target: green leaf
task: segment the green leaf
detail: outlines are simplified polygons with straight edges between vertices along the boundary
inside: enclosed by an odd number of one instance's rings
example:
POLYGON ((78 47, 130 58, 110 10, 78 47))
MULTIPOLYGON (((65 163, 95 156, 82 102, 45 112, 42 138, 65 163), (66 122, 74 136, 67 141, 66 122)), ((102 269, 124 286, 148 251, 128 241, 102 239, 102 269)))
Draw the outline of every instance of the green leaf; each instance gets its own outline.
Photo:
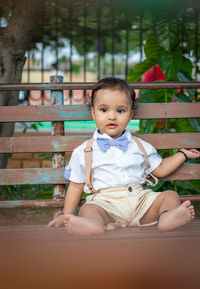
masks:
POLYGON ((160 103, 165 102, 165 97, 167 93, 167 99, 169 103, 173 98, 175 95, 175 90, 170 89, 172 90, 156 89, 157 90, 144 89, 146 90, 141 90, 140 93, 139 102, 142 103, 160 103))
POLYGON ((141 127, 140 125, 140 129, 139 133, 150 134, 148 133, 153 133, 155 129, 155 123, 158 121, 156 120, 142 120, 140 123, 141 127))
POLYGON ((200 192, 200 181, 198 180, 192 180, 188 181, 192 188, 195 189, 199 194, 200 192))
MULTIPOLYGON (((180 72, 179 70, 178 77, 179 81, 185 82, 189 81, 193 81, 192 77, 185 71, 181 70, 180 72)), ((191 99, 192 102, 192 99, 195 94, 195 89, 186 89, 186 91, 189 95, 191 99)))
POLYGON ((180 70, 178 73, 178 77, 179 81, 185 82, 189 81, 193 81, 192 77, 191 76, 188 72, 181 69, 180 70))
POLYGON ((157 63, 157 60, 158 52, 160 48, 160 47, 156 38, 153 34, 152 36, 149 37, 144 47, 144 51, 147 59, 152 60, 156 63, 157 63))
POLYGON ((161 180, 160 179, 158 183, 153 189, 154 191, 158 191, 159 193, 159 191, 162 187, 164 185, 165 181, 161 180))
POLYGON ((171 127, 173 127, 174 128, 176 132, 194 132, 196 131, 195 128, 193 128, 191 124, 189 119, 174 119, 170 121, 171 123, 171 127))
POLYGON ((139 63, 133 67, 133 68, 130 72, 127 78, 127 79, 130 83, 131 81, 135 82, 140 81, 141 78, 146 71, 152 67, 157 64, 157 63, 152 60, 147 59, 143 61, 144 62, 139 63))
POLYGON ((39 200, 52 199, 52 194, 50 193, 41 193, 43 194, 38 194, 32 199, 36 200, 39 200))
POLYGON ((36 123, 32 123, 30 126, 30 128, 35 130, 38 131, 38 127, 36 123))
POLYGON ((182 57, 182 62, 180 68, 182 70, 186 72, 190 75, 191 75, 193 66, 191 61, 187 58, 183 56, 182 57))
POLYGON ((168 190, 172 190, 176 189, 174 187, 174 183, 171 181, 165 181, 159 180, 159 183, 154 187, 152 187, 153 191, 163 191, 168 190))
POLYGON ((178 76, 177 75, 181 65, 182 58, 180 49, 177 49, 175 50, 171 53, 167 51, 164 49, 160 49, 158 53, 158 64, 159 64, 161 69, 166 76, 166 80, 178 80, 178 76))
POLYGON ((200 130, 200 120, 198 119, 189 119, 191 125, 198 133, 200 130))
POLYGON ((191 102, 192 101, 191 97, 190 97, 183 93, 179 93, 177 94, 176 94, 175 98, 180 102, 191 102))
POLYGON ((195 193, 194 190, 189 181, 174 181, 174 183, 176 187, 175 191, 176 190, 177 190, 179 194, 184 195, 194 194, 195 193))
POLYGON ((178 44, 179 40, 179 24, 177 19, 168 19, 167 15, 163 15, 163 18, 158 20, 159 19, 156 20, 155 25, 156 35, 160 46, 167 51, 169 51, 178 44))
POLYGON ((82 195, 81 199, 86 199, 87 196, 92 195, 92 193, 85 193, 85 191, 82 195))

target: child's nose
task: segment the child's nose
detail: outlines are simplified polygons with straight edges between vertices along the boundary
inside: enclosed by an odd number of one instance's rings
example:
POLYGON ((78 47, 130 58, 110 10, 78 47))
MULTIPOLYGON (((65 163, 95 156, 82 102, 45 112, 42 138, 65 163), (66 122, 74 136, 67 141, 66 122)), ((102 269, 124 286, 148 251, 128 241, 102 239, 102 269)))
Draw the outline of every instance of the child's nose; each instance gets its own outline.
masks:
POLYGON ((109 119, 113 119, 111 120, 116 119, 116 113, 114 111, 110 111, 109 114, 109 119))

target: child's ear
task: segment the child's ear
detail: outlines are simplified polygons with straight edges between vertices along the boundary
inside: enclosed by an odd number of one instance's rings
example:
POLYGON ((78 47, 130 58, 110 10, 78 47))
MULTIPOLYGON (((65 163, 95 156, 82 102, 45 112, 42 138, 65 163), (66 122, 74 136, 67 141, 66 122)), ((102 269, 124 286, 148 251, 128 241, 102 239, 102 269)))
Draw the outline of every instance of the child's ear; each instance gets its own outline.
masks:
POLYGON ((95 121, 95 115, 94 108, 95 107, 91 106, 91 114, 94 121, 95 121))
POLYGON ((133 118, 134 114, 134 110, 131 110, 130 115, 130 120, 133 118))

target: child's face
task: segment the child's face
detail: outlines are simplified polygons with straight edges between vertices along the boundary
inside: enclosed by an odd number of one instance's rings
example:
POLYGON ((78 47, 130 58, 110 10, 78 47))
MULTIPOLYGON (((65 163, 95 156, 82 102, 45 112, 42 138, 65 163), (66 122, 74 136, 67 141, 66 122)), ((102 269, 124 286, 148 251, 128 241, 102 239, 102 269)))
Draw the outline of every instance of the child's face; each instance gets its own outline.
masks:
POLYGON ((105 133, 113 138, 117 138, 121 136, 127 126, 133 115, 131 97, 124 92, 119 90, 107 89, 100 89, 96 94, 94 100, 93 106, 91 109, 92 116, 101 134, 105 133))

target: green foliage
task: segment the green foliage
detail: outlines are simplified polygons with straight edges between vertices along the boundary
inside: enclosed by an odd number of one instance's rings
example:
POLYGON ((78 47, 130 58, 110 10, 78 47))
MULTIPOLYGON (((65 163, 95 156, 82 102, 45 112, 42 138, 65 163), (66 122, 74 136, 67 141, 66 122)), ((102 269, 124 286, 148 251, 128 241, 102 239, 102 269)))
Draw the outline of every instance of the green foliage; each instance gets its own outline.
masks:
MULTIPOLYGON (((140 130, 136 133, 142 133, 146 134, 151 133, 156 133, 189 132, 196 132, 200 130, 200 119, 171 119, 163 120, 165 119, 157 120, 140 120, 140 130)), ((170 90, 145 90, 141 91, 141 95, 138 102, 148 103, 149 102, 169 102, 175 97, 183 102, 191 102, 193 98, 195 91, 190 89, 188 94, 178 93, 176 96, 174 90, 170 91, 170 90)), ((175 190, 181 194, 193 194, 200 193, 200 182, 195 180, 185 181, 164 181, 160 180, 158 185, 153 189, 157 191, 171 190, 175 190)), ((167 157, 177 152, 177 148, 172 150, 159 150, 158 153, 163 157, 167 157)), ((198 160, 189 160, 189 163, 194 163, 198 162, 198 160)))
POLYGON ((154 24, 155 22, 155 27, 156 37, 160 47, 164 49, 168 52, 169 52, 175 47, 176 47, 179 40, 179 29, 180 29, 178 20, 175 18, 169 19, 167 14, 163 13, 161 19, 155 19, 154 24))
POLYGON ((40 122, 35 123, 37 122, 30 122, 32 123, 26 122, 20 122, 20 123, 23 127, 23 131, 21 132, 26 133, 28 129, 32 129, 36 131, 38 131, 38 129, 41 125, 42 126, 44 125, 40 122))
POLYGON ((197 194, 197 192, 200 192, 200 185, 198 180, 182 181, 166 181, 160 180, 158 184, 153 188, 155 191, 172 190, 173 190, 177 191, 180 195, 184 195, 197 194))
POLYGON ((80 71, 81 65, 76 63, 73 63, 72 66, 72 71, 75 73, 79 73, 80 71))
POLYGON ((140 95, 139 102, 142 103, 152 103, 156 101, 156 102, 160 103, 165 102, 170 102, 175 96, 175 90, 171 89, 170 90, 164 89, 166 90, 160 89, 155 89, 157 90, 150 89, 140 90, 140 95))
POLYGON ((169 52, 164 49, 165 48, 160 48, 158 55, 157 61, 161 69, 166 76, 166 80, 178 80, 178 76, 177 75, 179 71, 181 62, 182 62, 182 57, 179 49, 175 49, 175 50, 169 52))
POLYGON ((192 64, 190 60, 183 55, 182 49, 180 46, 180 31, 184 31, 184 24, 181 20, 180 15, 169 16, 166 11, 161 11, 160 15, 155 15, 152 11, 152 21, 154 25, 154 33, 149 36, 144 47, 144 50, 146 58, 144 61, 136 65, 130 72, 128 76, 128 81, 136 81, 140 80, 142 75, 150 68, 158 64, 165 75, 167 81, 175 81, 179 80, 179 73, 182 72, 191 75, 192 69, 192 64))
POLYGON ((155 62, 151 60, 147 59, 143 61, 144 62, 139 63, 135 66, 134 67, 130 72, 128 76, 127 80, 130 81, 136 82, 139 81, 144 73, 145 72, 153 66, 155 65, 155 62))
POLYGON ((152 60, 152 63, 153 61, 155 65, 158 55, 158 53, 160 49, 160 47, 156 38, 154 35, 152 35, 147 39, 144 49, 144 51, 147 58, 148 59, 152 60))
MULTIPOLYGON (((187 31, 187 30, 178 14, 167 14, 168 10, 164 11, 162 10, 160 14, 152 13, 152 20, 154 24, 154 34, 149 36, 144 47, 146 59, 132 68, 128 77, 128 81, 139 81, 144 73, 149 69, 159 63, 159 65, 166 78, 166 81, 191 81, 192 65, 191 61, 183 54, 183 50, 180 46, 180 31, 187 31)), ((184 132, 195 132, 200 130, 200 119, 172 119, 166 120, 140 120, 140 130, 136 133, 161 133, 184 132)), ((192 102, 195 95, 195 89, 187 89, 183 91, 169 90, 157 89, 159 90, 141 90, 139 100, 140 103, 157 103, 170 102, 174 99, 180 102, 192 102)), ((191 194, 200 193, 200 181, 160 181, 154 189, 158 191, 169 190, 175 190, 182 194, 191 194)), ((163 157, 169 156, 175 153, 178 150, 158 150, 159 154, 163 157)), ((188 162, 192 163, 199 162, 196 160, 191 160, 188 162)))
POLYGON ((17 185, 13 186, 2 186, 2 194, 1 199, 4 200, 24 200, 47 199, 52 199, 52 195, 53 185, 17 185))

